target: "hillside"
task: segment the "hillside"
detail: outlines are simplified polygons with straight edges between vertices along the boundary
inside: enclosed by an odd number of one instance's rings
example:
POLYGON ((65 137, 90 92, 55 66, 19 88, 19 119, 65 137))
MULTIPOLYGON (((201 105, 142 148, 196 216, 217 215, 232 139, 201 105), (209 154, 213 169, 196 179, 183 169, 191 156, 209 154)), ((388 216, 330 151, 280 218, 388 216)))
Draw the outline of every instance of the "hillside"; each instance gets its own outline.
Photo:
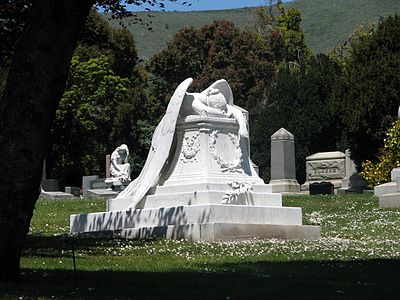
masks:
MULTIPOLYGON (((307 42, 314 52, 325 52, 340 43, 346 40, 349 35, 355 28, 364 23, 375 22, 382 18, 391 14, 400 13, 400 0, 297 0, 297 1, 285 4, 289 7, 292 6, 300 10, 302 14, 302 26, 305 32, 307 42)), ((151 12, 152 17, 150 19, 147 12, 137 14, 145 22, 153 21, 151 26, 153 30, 149 31, 146 26, 138 24, 128 24, 128 22, 124 22, 127 27, 134 35, 140 57, 145 59, 164 48, 167 40, 175 34, 179 29, 192 26, 199 27, 218 19, 224 19, 232 21, 240 28, 254 28, 255 14, 255 8, 246 8, 242 9, 211 11, 183 12, 151 12)), ((117 21, 110 21, 115 26, 119 26, 117 21)))

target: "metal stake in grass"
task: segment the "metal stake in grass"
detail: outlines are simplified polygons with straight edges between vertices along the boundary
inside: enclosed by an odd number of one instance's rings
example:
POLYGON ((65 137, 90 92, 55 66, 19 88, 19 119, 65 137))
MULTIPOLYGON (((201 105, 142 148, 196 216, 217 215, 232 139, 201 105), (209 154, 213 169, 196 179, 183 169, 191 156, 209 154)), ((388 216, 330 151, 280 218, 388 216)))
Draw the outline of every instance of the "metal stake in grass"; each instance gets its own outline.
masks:
POLYGON ((76 268, 75 251, 75 242, 73 238, 70 238, 65 241, 65 242, 67 245, 71 247, 72 255, 73 264, 74 276, 74 284, 76 290, 77 288, 77 275, 76 268))

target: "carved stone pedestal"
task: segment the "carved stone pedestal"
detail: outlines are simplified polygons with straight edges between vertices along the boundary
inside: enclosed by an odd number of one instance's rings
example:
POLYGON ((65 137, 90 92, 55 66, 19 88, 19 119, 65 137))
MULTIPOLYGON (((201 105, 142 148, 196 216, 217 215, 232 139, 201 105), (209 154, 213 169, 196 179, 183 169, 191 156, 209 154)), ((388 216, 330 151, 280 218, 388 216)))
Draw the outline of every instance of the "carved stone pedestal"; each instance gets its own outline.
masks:
POLYGON ((153 236, 161 236, 178 239, 183 238, 194 241, 203 240, 208 241, 256 237, 269 238, 273 237, 293 239, 316 238, 320 237, 320 226, 302 226, 301 208, 282 208, 282 194, 273 194, 271 185, 265 184, 254 169, 248 153, 248 139, 238 137, 238 126, 234 119, 225 117, 190 116, 177 122, 175 137, 176 142, 162 176, 157 185, 151 188, 134 209, 129 209, 130 197, 108 200, 108 212, 71 216, 71 233, 86 232, 113 232, 129 238, 147 238, 153 236))
MULTIPOLYGON (((237 204, 248 205, 281 206, 281 194, 272 194, 272 189, 270 185, 266 185, 257 174, 252 165, 248 155, 248 143, 247 139, 240 140, 238 136, 238 126, 234 119, 199 116, 190 116, 178 123, 176 130, 176 148, 170 161, 167 165, 165 174, 156 187, 151 188, 147 194, 137 206, 137 208, 152 208, 178 205, 212 204, 237 204)), ((130 198, 119 198, 108 201, 108 210, 114 211, 127 208, 130 202, 130 198)))

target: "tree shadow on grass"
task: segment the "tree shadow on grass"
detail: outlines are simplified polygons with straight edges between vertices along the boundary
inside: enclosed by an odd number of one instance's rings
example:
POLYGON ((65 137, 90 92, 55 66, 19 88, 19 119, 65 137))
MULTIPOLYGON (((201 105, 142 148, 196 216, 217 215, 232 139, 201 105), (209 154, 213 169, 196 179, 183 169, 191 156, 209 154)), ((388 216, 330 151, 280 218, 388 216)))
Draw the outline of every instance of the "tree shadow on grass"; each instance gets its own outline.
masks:
MULTIPOLYGON (((166 272, 144 272, 104 270, 96 271, 87 271, 77 270, 77 282, 75 282, 71 263, 71 269, 51 269, 41 268, 40 270, 24 269, 21 282, 17 284, 0 285, 0 299, 64 299, 233 299, 400 299, 400 260, 371 259, 371 260, 337 261, 306 261, 272 262, 263 260, 252 262, 198 265, 198 271, 166 272)), ((70 250, 69 236, 28 236, 24 251, 26 256, 59 257, 62 250, 70 250)), ((112 239, 108 236, 100 237, 80 236, 74 238, 76 250, 91 248, 103 253, 103 248, 116 247, 116 238, 112 239)), ((144 245, 146 241, 129 241, 137 246, 144 245)), ((66 256, 71 257, 71 251, 67 252, 66 256)))
POLYGON ((22 299, 137 299, 296 299, 400 299, 400 286, 398 282, 400 275, 400 260, 375 260, 339 261, 313 261, 271 262, 263 261, 251 263, 220 265, 222 272, 162 272, 158 273, 150 272, 115 271, 77 271, 77 285, 75 289, 73 270, 23 270, 22 283, 16 284, 0 285, 0 298, 10 299, 22 297, 22 299))
MULTIPOLYGON (((72 237, 68 235, 49 236, 33 235, 28 235, 23 250, 23 255, 35 254, 35 256, 46 257, 59 257, 62 250, 70 251, 74 247, 77 251, 90 248, 94 249, 98 249, 98 252, 102 252, 104 248, 117 247, 116 240, 120 240, 122 243, 126 243, 126 240, 118 237, 115 237, 111 234, 99 234, 95 236, 81 234, 77 236, 72 237)), ((148 242, 148 240, 136 240, 131 242, 136 246, 142 246, 148 242)))

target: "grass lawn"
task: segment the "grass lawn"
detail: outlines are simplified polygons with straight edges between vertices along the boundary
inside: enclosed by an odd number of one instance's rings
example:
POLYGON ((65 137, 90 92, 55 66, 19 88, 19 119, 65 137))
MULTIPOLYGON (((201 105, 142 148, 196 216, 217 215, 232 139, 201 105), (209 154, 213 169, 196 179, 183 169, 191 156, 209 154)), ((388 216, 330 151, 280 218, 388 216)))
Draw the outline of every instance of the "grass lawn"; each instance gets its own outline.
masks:
POLYGON ((400 209, 378 209, 378 200, 371 195, 284 196, 284 206, 299 206, 303 208, 303 223, 308 224, 322 224, 322 238, 317 241, 254 240, 210 243, 191 243, 184 241, 155 240, 149 241, 129 241, 115 238, 74 237, 77 271, 75 284, 72 260, 72 253, 67 234, 70 214, 105 210, 105 203, 101 199, 56 201, 39 200, 37 204, 30 232, 22 257, 23 274, 21 283, 0 286, 0 299, 285 299, 289 298, 304 299, 400 299, 400 209))

